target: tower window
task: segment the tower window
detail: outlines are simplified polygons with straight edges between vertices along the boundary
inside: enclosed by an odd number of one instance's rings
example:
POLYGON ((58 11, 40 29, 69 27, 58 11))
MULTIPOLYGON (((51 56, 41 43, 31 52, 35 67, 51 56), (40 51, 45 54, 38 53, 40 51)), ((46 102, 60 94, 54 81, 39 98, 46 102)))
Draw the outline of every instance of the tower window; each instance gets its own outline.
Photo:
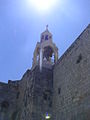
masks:
POLYGON ((77 61, 76 62, 77 64, 80 63, 81 59, 82 61, 82 56, 81 53, 78 57, 77 61))
POLYGON ((48 35, 46 35, 45 38, 45 40, 48 40, 48 35))
POLYGON ((61 92, 61 88, 58 88, 58 94, 62 93, 61 92))

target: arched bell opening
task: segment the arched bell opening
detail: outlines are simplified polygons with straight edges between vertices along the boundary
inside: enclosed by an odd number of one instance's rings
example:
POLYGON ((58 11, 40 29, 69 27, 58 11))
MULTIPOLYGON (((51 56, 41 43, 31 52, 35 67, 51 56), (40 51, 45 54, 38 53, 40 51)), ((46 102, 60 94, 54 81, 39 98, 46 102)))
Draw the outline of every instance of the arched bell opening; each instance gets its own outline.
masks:
POLYGON ((44 48, 43 56, 43 60, 46 61, 53 63, 55 63, 55 54, 53 48, 50 46, 48 46, 44 48))
POLYGON ((40 58, 40 48, 39 47, 35 49, 37 50, 34 51, 33 64, 37 64, 39 62, 40 58))

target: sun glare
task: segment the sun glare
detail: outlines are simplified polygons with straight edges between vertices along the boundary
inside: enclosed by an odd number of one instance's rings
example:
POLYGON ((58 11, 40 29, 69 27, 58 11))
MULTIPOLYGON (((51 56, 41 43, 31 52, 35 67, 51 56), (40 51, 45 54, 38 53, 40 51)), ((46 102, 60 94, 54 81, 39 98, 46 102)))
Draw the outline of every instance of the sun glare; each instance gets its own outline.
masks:
POLYGON ((49 11, 52 7, 53 9, 53 7, 56 3, 57 0, 29 0, 29 3, 37 10, 42 11, 40 12, 45 11, 49 11))

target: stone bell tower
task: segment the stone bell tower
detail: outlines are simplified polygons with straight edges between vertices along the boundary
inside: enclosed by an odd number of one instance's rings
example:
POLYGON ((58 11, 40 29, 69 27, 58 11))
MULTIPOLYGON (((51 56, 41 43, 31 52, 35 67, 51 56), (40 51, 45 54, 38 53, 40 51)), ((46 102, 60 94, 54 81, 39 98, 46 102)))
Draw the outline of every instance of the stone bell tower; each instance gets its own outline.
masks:
POLYGON ((41 34, 40 42, 37 42, 33 57, 33 63, 32 68, 33 68, 37 65, 41 66, 40 67, 41 70, 43 68, 41 67, 52 68, 52 64, 53 65, 57 62, 58 58, 58 49, 54 43, 53 42, 52 34, 50 33, 48 29, 48 24, 46 27, 46 30, 42 33, 41 34))

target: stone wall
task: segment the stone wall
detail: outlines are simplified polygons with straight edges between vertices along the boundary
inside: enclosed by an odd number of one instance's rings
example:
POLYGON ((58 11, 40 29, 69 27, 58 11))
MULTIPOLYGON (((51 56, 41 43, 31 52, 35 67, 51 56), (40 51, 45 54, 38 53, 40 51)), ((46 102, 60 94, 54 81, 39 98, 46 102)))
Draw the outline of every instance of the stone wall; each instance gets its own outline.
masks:
POLYGON ((53 99, 53 120, 90 120, 90 24, 87 28, 77 39, 65 53, 58 61, 58 63, 54 66, 53 77, 53 92, 54 90, 53 99))
POLYGON ((43 120, 45 119, 45 115, 48 111, 49 114, 52 114, 52 88, 53 84, 52 79, 52 70, 44 68, 43 68, 41 73, 40 71, 38 65, 33 71, 29 72, 29 74, 25 73, 27 74, 23 77, 22 82, 22 85, 24 86, 21 86, 22 92, 19 92, 23 95, 20 96, 20 100, 21 102, 19 104, 21 103, 21 108, 19 116, 18 114, 19 120, 38 120, 43 119, 43 120), (26 80, 26 86, 23 82, 25 82, 26 80), (24 88, 26 89, 23 89, 24 88))
POLYGON ((13 81, 9 80, 8 83, 9 84, 0 83, 0 120, 36 120, 45 119, 45 116, 48 112, 51 116, 52 114, 52 94, 53 80, 52 69, 42 68, 42 72, 40 72, 39 67, 40 66, 36 66, 31 72, 31 70, 27 70, 20 81, 13 81))
POLYGON ((15 116, 17 111, 17 107, 18 95, 18 87, 19 85, 17 81, 12 81, 14 82, 10 81, 9 82, 8 84, 2 83, 0 83, 0 120, 15 120, 15 116))

